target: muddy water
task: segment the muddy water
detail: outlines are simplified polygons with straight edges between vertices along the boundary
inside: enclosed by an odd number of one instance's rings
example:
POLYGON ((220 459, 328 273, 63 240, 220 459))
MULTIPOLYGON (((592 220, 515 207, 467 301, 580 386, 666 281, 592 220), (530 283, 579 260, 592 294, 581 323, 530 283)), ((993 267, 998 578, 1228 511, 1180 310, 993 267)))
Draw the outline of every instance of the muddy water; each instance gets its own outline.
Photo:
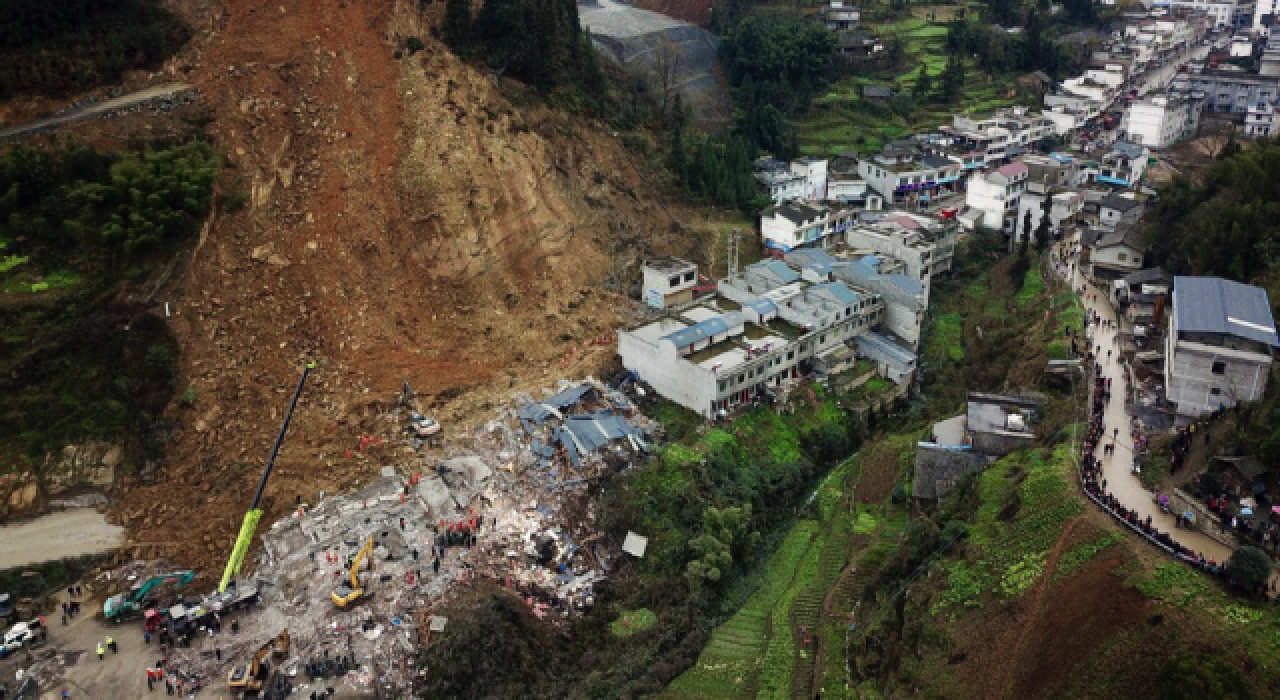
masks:
MULTIPOLYGON (((1144 521, 1149 515, 1154 527, 1171 535, 1176 541, 1209 559, 1224 562, 1230 557, 1231 549, 1198 532, 1176 527, 1174 516, 1163 512, 1155 501, 1155 494, 1145 488, 1137 475, 1131 472, 1134 453, 1134 442, 1130 434, 1130 418, 1125 410, 1123 382, 1127 376, 1119 360, 1115 339, 1118 330, 1091 326, 1093 334, 1091 345, 1101 348, 1102 376, 1113 379, 1111 400, 1106 404, 1104 413, 1105 435, 1094 452, 1102 461, 1102 473, 1107 482, 1106 490, 1118 499, 1125 507, 1136 511, 1144 521), (1116 446, 1113 454, 1103 455, 1103 445, 1114 442, 1116 446), (1119 433, 1115 440, 1111 437, 1118 427, 1119 433), (1113 352, 1107 357, 1108 348, 1113 352)), ((1097 300, 1082 299, 1086 308, 1095 311, 1105 321, 1116 321, 1116 315, 1110 304, 1105 301, 1107 291, 1089 283, 1087 295, 1096 295, 1097 300)), ((1077 266, 1072 287, 1077 289, 1085 282, 1077 266)))
POLYGON ((51 514, 27 521, 0 527, 0 569, 24 566, 68 557, 107 552, 123 543, 124 528, 106 523, 105 516, 92 509, 76 509, 51 514))

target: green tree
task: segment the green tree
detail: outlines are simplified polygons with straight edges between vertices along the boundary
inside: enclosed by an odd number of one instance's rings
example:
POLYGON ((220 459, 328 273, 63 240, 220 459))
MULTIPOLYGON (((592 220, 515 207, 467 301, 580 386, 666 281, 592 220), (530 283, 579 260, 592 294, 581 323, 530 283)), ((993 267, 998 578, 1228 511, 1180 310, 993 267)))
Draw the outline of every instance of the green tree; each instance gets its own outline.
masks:
POLYGON ((470 51, 472 39, 472 17, 470 0, 446 0, 445 10, 441 28, 442 35, 445 42, 456 54, 462 55, 470 51))
POLYGON ((1265 586, 1271 577, 1271 559, 1260 549, 1248 545, 1244 545, 1237 548, 1232 554, 1227 564, 1227 573, 1239 584, 1249 590, 1257 590, 1265 586))
POLYGON ((917 73, 917 77, 912 89, 912 97, 920 101, 928 100, 932 89, 932 80, 927 71, 927 64, 922 62, 917 73))
POLYGON ((704 511, 702 534, 690 542, 690 548, 700 555, 686 566, 686 578, 691 588, 699 590, 708 583, 714 584, 720 582, 728 573, 735 563, 735 556, 740 561, 759 545, 760 535, 757 531, 748 532, 751 522, 751 505, 747 504, 740 507, 708 508, 704 511))
POLYGON ((964 61, 963 57, 956 53, 952 53, 949 57, 941 78, 941 84, 944 97, 947 102, 954 102, 960 99, 963 94, 966 79, 964 61))

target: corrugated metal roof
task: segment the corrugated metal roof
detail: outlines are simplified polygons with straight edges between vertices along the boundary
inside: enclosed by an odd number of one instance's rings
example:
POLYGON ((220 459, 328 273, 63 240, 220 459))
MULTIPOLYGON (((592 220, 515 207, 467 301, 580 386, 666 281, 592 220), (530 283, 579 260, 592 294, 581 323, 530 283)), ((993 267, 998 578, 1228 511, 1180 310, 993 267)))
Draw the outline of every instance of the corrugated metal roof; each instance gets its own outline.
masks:
POLYGON ((798 249, 785 254, 785 262, 804 268, 812 269, 821 274, 826 274, 837 261, 833 256, 823 250, 817 249, 798 249))
POLYGON ((746 271, 769 275, 773 276, 779 279, 782 284, 788 284, 799 279, 799 275, 780 260, 765 260, 753 264, 747 267, 746 271))
POLYGON ((923 286, 916 280, 909 276, 897 273, 892 274, 882 275, 885 279, 909 295, 916 296, 923 294, 924 290, 923 286))
POLYGON ((828 282, 814 286, 808 291, 818 294, 831 297, 840 303, 848 305, 856 303, 861 297, 860 295, 849 288, 841 282, 828 282))
POLYGON ((864 345, 885 355, 903 365, 909 365, 916 361, 916 355, 878 333, 868 332, 855 337, 855 342, 861 350, 864 345))
POLYGON ((1201 332, 1227 334, 1275 346, 1280 344, 1266 291, 1261 288, 1215 277, 1190 277, 1176 276, 1174 280, 1173 302, 1177 329, 1183 332, 1201 332))
POLYGON ((995 172, 1008 177, 1013 177, 1021 174, 1025 174, 1029 172, 1029 168, 1023 163, 1017 162, 1015 163, 1008 164, 996 169, 995 172))
POLYGON ((750 309, 762 317, 771 314, 778 314, 778 307, 770 300, 762 298, 755 298, 741 305, 745 308, 750 309))
POLYGON ((671 342, 678 348, 686 347, 716 335, 724 333, 736 326, 741 325, 742 319, 738 313, 734 312, 706 319, 700 322, 669 334, 662 337, 671 342))

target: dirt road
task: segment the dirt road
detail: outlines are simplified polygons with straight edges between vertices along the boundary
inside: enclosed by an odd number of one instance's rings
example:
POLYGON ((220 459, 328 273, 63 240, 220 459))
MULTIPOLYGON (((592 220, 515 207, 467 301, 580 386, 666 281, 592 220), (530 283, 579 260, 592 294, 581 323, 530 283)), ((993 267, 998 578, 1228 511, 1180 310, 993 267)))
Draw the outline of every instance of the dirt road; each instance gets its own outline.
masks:
POLYGON ((125 109, 159 99, 171 98, 192 89, 191 84, 175 83, 150 87, 61 115, 40 120, 0 130, 0 140, 13 137, 54 128, 103 115, 108 112, 125 109))
POLYGON ((0 527, 0 569, 23 566, 62 558, 109 551, 123 543, 123 528, 108 524, 103 515, 92 509, 80 509, 54 513, 23 523, 0 527))

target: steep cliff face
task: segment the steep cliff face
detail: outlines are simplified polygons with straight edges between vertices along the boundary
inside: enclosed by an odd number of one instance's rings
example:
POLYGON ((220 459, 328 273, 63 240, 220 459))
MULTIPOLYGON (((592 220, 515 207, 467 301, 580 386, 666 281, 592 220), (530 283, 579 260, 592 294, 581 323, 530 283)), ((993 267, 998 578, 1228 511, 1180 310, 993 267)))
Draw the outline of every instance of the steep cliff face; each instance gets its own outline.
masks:
POLYGON ((679 251, 685 240, 666 240, 672 225, 613 138, 599 126, 550 110, 541 101, 466 65, 429 37, 432 18, 418 15, 418 3, 282 0, 264 6, 250 0, 227 0, 182 66, 215 108, 211 130, 233 168, 219 197, 224 202, 247 194, 246 207, 217 217, 205 233, 177 290, 173 326, 183 347, 182 368, 197 397, 193 406, 172 411, 179 422, 154 483, 134 485, 116 511, 138 542, 193 542, 170 553, 190 564, 211 565, 226 554, 304 357, 321 360, 272 477, 272 516, 323 491, 350 487, 398 458, 387 449, 361 453, 359 436, 392 429, 374 418, 406 379, 422 392, 449 432, 516 389, 549 385, 555 378, 598 370, 613 349, 593 342, 612 332, 623 299, 612 291, 644 247, 679 251), (397 60, 393 51, 410 35, 423 39, 426 49, 397 60))

